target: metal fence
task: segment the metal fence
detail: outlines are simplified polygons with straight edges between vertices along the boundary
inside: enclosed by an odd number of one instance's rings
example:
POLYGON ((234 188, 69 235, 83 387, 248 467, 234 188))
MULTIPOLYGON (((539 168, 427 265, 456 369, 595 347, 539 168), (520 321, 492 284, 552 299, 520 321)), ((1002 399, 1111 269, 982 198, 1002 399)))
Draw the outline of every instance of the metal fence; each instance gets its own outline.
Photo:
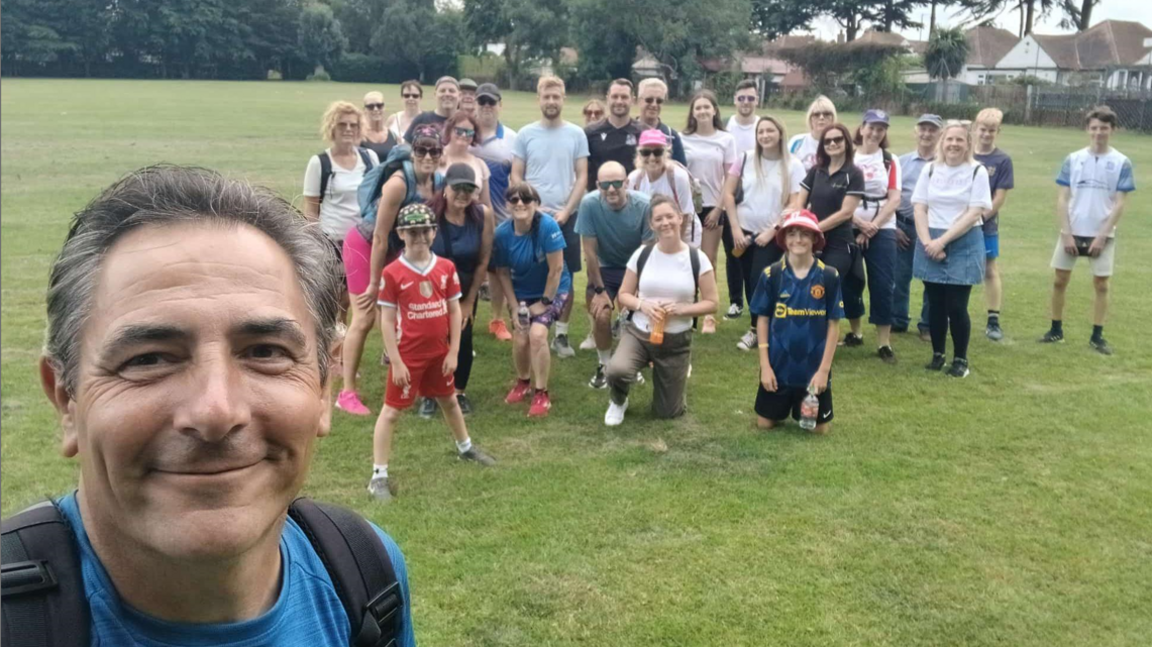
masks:
POLYGON ((1095 106, 1106 105, 1116 112, 1121 128, 1152 133, 1152 92, 1145 90, 1109 90, 1102 88, 1093 88, 1058 86, 974 86, 970 88, 969 99, 981 107, 994 106, 1004 111, 1006 122, 1040 126, 1082 127, 1084 115, 1095 106))

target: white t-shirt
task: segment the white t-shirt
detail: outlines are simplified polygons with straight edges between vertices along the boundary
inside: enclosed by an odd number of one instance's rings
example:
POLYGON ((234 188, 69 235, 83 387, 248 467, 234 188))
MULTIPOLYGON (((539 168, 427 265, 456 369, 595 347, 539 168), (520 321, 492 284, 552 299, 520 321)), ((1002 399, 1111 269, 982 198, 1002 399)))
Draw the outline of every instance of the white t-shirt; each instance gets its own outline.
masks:
MULTIPOLYGON (((638 297, 660 305, 667 303, 693 303, 695 283, 692 276, 690 252, 687 246, 679 252, 670 255, 663 252, 658 247, 654 247, 639 278, 638 289, 638 297)), ((684 332, 692 328, 692 317, 671 317, 665 321, 665 332, 670 334, 684 332)), ((632 317, 632 323, 642 332, 651 332, 650 322, 644 312, 636 311, 632 317)), ((700 277, 714 270, 706 254, 698 252, 700 277)), ((644 246, 634 252, 627 265, 628 269, 636 274, 638 260, 644 246)))
POLYGON ((759 119, 754 117, 752 123, 746 126, 740 124, 736 115, 731 115, 726 126, 727 131, 732 135, 735 141, 737 154, 740 154, 746 151, 753 150, 756 146, 756 140, 755 133, 759 119))
POLYGON ((817 162, 817 151, 819 144, 818 140, 809 133, 804 133, 793 136, 789 141, 789 150, 792 155, 801 161, 806 171, 811 169, 817 162))
MULTIPOLYGON (((861 171, 864 177, 865 185, 864 197, 861 201, 854 215, 862 220, 873 221, 887 202, 887 194, 890 189, 901 190, 902 176, 898 159, 894 156, 890 156, 890 168, 885 168, 883 157, 883 149, 871 154, 856 152, 854 163, 861 171)), ((881 229, 896 229, 896 218, 894 214, 881 227, 881 229)))
MULTIPOLYGON (((1128 158, 1113 148, 1103 155, 1095 155, 1089 147, 1068 155, 1056 180, 1058 185, 1070 187, 1069 218, 1073 236, 1095 237, 1107 221, 1114 206, 1117 192, 1135 191, 1132 166, 1128 158)), ((1115 237, 1115 227, 1107 236, 1115 237)))
MULTIPOLYGON (((334 241, 343 241, 347 231, 358 224, 361 220, 357 192, 364 174, 367 168, 357 152, 355 166, 350 169, 343 168, 332 158, 332 168, 333 176, 329 178, 325 196, 321 199, 319 220, 323 233, 334 241)), ((319 155, 313 155, 307 164, 303 186, 303 196, 308 197, 320 197, 321 165, 319 155)), ((374 165, 380 164, 376 152, 366 149, 374 165)), ((332 152, 330 148, 325 150, 331 158, 332 152)))
MULTIPOLYGON (((761 173, 758 179, 755 166, 755 150, 742 155, 729 169, 729 175, 740 176, 744 193, 744 201, 736 207, 741 227, 745 230, 756 234, 776 224, 783 210, 785 197, 781 181, 780 168, 782 161, 759 158, 761 173)), ((806 172, 801 163, 794 157, 789 157, 789 177, 787 191, 789 195, 800 191, 806 172)))
POLYGON ((912 196, 912 204, 924 204, 928 205, 929 227, 935 229, 947 229, 971 207, 978 206, 988 210, 992 208, 992 203, 987 171, 982 164, 965 162, 955 166, 935 162, 928 163, 921 173, 912 196))
POLYGON ((710 137, 697 134, 681 134, 689 171, 700 183, 704 207, 715 207, 721 205, 721 196, 726 171, 737 158, 735 141, 732 135, 723 131, 716 131, 710 137))
POLYGON ((658 177, 657 181, 651 181, 646 170, 637 169, 628 175, 628 188, 645 194, 651 197, 663 195, 675 200, 687 223, 685 227, 688 238, 687 242, 698 247, 702 236, 702 226, 695 214, 690 178, 687 171, 678 164, 670 164, 671 173, 666 172, 658 177), (669 181, 669 176, 675 185, 675 192, 669 181))

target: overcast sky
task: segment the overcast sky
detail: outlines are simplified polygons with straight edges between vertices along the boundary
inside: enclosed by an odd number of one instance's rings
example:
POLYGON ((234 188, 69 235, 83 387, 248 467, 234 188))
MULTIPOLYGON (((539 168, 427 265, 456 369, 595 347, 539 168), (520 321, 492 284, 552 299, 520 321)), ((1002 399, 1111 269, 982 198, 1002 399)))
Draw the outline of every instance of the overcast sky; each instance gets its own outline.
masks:
MULTIPOLYGON (((1092 25, 1108 19, 1116 19, 1136 21, 1152 28, 1152 0, 1103 0, 1093 10, 1092 25)), ((1048 18, 1036 21, 1033 32, 1040 34, 1067 33, 1057 26, 1061 18, 1060 12, 1054 11, 1048 18)), ((923 30, 911 29, 902 32, 905 37, 914 40, 923 40, 927 38, 929 13, 928 7, 923 7, 913 16, 924 24, 923 30)), ((814 25, 816 33, 823 39, 832 40, 841 29, 835 21, 830 19, 820 19, 814 25)), ((1002 14, 996 21, 996 25, 1016 34, 1019 29, 1019 12, 1013 11, 1002 14)), ((937 10, 937 23, 946 26, 960 23, 968 16, 958 13, 954 15, 946 10, 937 10)))

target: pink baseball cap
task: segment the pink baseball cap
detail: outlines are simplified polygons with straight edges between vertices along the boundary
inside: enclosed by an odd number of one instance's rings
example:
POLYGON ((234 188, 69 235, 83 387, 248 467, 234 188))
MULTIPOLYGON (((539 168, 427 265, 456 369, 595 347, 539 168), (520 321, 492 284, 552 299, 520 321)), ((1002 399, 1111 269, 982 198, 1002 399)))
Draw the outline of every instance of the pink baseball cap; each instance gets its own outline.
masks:
POLYGON ((653 128, 648 130, 643 131, 640 136, 638 145, 641 147, 648 146, 656 146, 667 147, 667 138, 660 130, 653 128))
POLYGON ((813 245, 813 251, 820 251, 825 245, 824 235, 819 226, 817 216, 805 208, 787 213, 778 227, 776 238, 777 245, 783 249, 787 249, 785 240, 786 230, 792 227, 800 227, 816 233, 816 238, 813 245))

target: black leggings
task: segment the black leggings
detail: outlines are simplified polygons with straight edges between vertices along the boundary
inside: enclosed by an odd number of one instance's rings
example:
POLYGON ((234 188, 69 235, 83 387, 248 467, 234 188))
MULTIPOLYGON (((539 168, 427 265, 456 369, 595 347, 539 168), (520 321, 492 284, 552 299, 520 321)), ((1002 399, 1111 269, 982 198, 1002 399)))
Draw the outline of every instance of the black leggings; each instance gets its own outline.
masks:
MULTIPOLYGON (((766 247, 760 247, 754 241, 737 260, 742 271, 742 277, 746 301, 750 306, 761 275, 767 267, 779 260, 783 255, 783 250, 773 240, 766 247)), ((755 329, 758 318, 756 314, 750 312, 751 318, 751 327, 755 329)))
MULTIPOLYGON (((747 252, 741 259, 733 256, 734 239, 731 225, 726 214, 721 214, 722 233, 722 245, 725 253, 726 263, 726 273, 729 301, 742 307, 744 306, 742 291, 750 294, 744 280, 746 275, 741 263, 748 258, 747 252)), ((748 299, 750 304, 750 295, 748 299)))
POLYGON ((457 359, 457 368, 454 374, 455 388, 461 392, 465 391, 470 378, 473 362, 473 320, 470 319, 467 325, 462 328, 459 349, 457 359))
POLYGON ((950 326, 954 349, 954 357, 966 360, 971 331, 971 324, 968 312, 968 305, 972 286, 935 283, 925 281, 924 285, 929 309, 929 329, 934 354, 945 354, 947 336, 950 326))

